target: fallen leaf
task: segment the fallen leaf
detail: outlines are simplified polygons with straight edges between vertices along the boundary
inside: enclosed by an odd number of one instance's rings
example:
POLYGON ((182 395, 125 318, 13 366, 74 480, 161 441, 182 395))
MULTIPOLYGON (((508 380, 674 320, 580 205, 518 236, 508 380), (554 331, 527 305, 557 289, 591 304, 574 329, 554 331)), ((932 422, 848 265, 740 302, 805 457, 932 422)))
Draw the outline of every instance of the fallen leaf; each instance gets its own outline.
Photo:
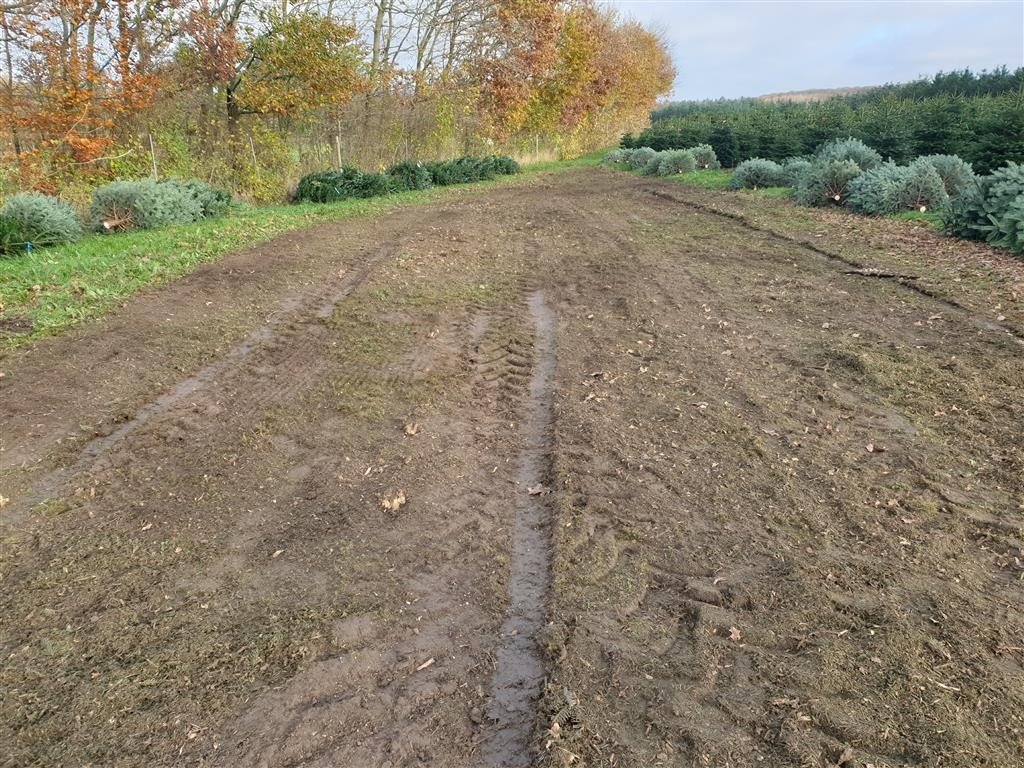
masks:
POLYGON ((283 549, 278 549, 271 555, 272 559, 275 559, 279 557, 285 550, 283 549))
POLYGON ((407 502, 404 491, 399 491, 393 497, 389 498, 386 497, 380 501, 382 508, 388 511, 396 511, 407 502))
POLYGON ((530 496, 541 495, 545 495, 551 491, 542 484, 538 484, 527 488, 528 492, 530 496))
POLYGON ((8 497, 4 497, 3 495, 0 495, 0 509, 1 509, 8 504, 10 500, 8 497))
POLYGON ((741 632, 737 627, 733 626, 729 628, 729 639, 735 641, 741 640, 741 632))
POLYGON ((416 435, 420 429, 420 425, 417 423, 407 423, 404 428, 405 434, 412 436, 416 435))

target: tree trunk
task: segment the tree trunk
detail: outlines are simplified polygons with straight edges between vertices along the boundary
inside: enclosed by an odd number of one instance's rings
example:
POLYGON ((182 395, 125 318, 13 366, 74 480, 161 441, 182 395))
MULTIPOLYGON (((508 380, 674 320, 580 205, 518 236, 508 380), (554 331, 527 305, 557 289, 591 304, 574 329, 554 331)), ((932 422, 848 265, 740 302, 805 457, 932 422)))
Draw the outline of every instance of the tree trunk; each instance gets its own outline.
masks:
POLYGON ((228 85, 225 91, 226 97, 226 109, 228 136, 229 153, 232 168, 237 170, 240 166, 239 159, 240 137, 240 119, 242 115, 242 111, 236 99, 235 92, 237 85, 228 85))

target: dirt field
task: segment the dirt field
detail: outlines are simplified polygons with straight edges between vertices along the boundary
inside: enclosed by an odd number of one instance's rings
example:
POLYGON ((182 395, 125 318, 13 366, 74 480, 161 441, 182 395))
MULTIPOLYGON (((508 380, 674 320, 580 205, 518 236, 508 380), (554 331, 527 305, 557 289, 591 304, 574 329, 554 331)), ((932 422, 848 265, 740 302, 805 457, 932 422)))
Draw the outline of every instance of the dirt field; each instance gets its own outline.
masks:
POLYGON ((301 232, 225 258, 161 289, 137 296, 107 318, 0 360, 3 529, 0 737, 2 766, 169 766, 367 768, 409 766, 1024 766, 1024 264, 991 251, 898 223, 797 210, 777 199, 695 190, 599 168, 532 177, 464 199, 301 232))

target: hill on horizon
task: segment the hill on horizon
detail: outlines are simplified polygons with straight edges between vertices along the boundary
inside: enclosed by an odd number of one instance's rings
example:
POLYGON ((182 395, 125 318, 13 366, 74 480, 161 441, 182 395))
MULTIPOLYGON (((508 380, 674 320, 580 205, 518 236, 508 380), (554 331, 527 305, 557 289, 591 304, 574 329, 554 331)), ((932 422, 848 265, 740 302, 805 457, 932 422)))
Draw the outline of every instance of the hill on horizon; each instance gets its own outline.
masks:
POLYGON ((852 86, 850 87, 842 87, 798 90, 765 94, 755 97, 759 101, 774 103, 781 102, 792 102, 801 103, 821 101, 836 97, 843 97, 872 90, 882 86, 852 86))

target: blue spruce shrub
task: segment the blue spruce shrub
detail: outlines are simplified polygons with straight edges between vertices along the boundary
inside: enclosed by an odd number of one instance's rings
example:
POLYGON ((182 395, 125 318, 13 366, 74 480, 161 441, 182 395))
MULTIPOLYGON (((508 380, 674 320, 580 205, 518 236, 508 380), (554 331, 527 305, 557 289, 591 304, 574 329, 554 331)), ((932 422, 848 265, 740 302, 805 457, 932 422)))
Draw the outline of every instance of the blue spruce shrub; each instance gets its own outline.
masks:
POLYGON ((782 166, 782 175, 784 182, 784 186, 793 187, 797 185, 799 178, 811 167, 811 161, 802 157, 792 157, 783 161, 782 166))
POLYGON ((785 180, 782 167, 774 161, 760 158, 753 158, 742 162, 735 169, 730 179, 730 188, 735 189, 747 188, 752 189, 780 186, 785 185, 785 180))
POLYGON ((634 170, 638 171, 644 168, 657 153, 655 150, 649 147, 640 147, 631 151, 629 156, 626 161, 629 166, 634 170))
POLYGON ((710 144, 699 144, 687 150, 692 154, 697 169, 719 169, 721 166, 714 149, 710 144))
POLYGON ((34 246, 49 246, 77 241, 81 237, 82 227, 73 208, 67 203, 55 197, 33 192, 17 194, 6 201, 0 209, 0 217, 7 222, 7 233, 4 237, 12 243, 18 240, 23 247, 30 243, 34 246))
POLYGON ((947 233, 971 239, 984 240, 997 247, 1006 248, 1018 254, 1024 253, 1024 174, 1024 165, 1012 162, 988 175, 976 178, 973 184, 952 201, 951 207, 944 220, 944 228, 947 233))
POLYGON ((918 159, 906 166, 905 176, 897 191, 896 204, 898 210, 939 210, 948 207, 950 199, 942 179, 935 167, 926 159, 918 159))
POLYGON ((927 161, 933 166, 942 180, 946 191, 950 198, 959 196, 974 183, 975 175, 971 165, 956 155, 928 155, 918 159, 927 161))
POLYGON ((212 186, 199 180, 190 180, 185 182, 175 181, 160 182, 167 184, 177 184, 181 186, 184 192, 192 196, 199 204, 201 211, 201 218, 214 218, 224 215, 228 210, 232 201, 232 194, 226 190, 212 186))
POLYGON ((817 160, 801 174, 793 195, 798 204, 808 206, 838 205, 847 198, 849 184, 861 173, 861 169, 853 160, 837 160, 825 161, 817 160))
POLYGON ((190 223, 203 218, 203 205, 185 184, 175 181, 158 182, 151 180, 113 182, 95 190, 90 208, 90 220, 94 229, 105 232, 122 231, 133 229, 152 229, 173 225, 190 223))
POLYGON ((815 160, 822 162, 843 161, 852 161, 862 170, 869 170, 882 164, 883 160, 881 155, 875 150, 865 144, 861 140, 850 137, 845 139, 835 139, 821 145, 815 152, 815 160))
POLYGON ((29 237, 16 221, 0 216, 0 256, 13 256, 28 252, 29 237))
POLYGON ((662 176, 667 176, 692 172, 697 166, 696 160, 691 150, 669 150, 658 154, 658 160, 657 175, 662 176))
POLYGON ((666 152, 656 152, 640 170, 641 175, 652 176, 658 175, 659 167, 666 152))
POLYGON ((632 150, 625 148, 617 148, 606 153, 602 160, 602 163, 607 164, 614 164, 625 163, 631 154, 632 150))
POLYGON ((846 203, 852 210, 869 215, 882 215, 896 212, 899 208, 898 204, 899 190, 905 182, 909 169, 890 163, 885 164, 864 172, 849 182, 846 203))

